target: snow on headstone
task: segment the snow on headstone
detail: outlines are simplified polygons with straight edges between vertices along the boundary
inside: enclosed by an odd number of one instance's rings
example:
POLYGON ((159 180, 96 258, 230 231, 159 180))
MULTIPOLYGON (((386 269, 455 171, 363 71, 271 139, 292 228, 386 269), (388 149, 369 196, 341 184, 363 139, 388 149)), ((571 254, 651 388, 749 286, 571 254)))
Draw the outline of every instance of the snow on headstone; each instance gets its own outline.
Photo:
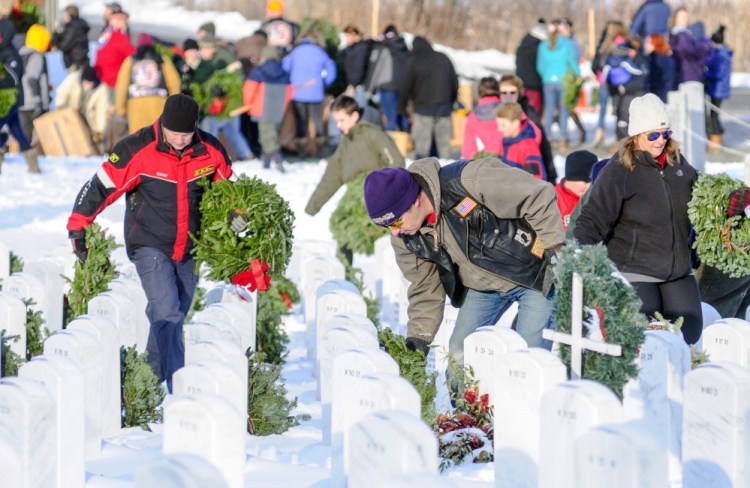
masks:
POLYGON ((243 488, 246 458, 245 449, 246 428, 244 419, 229 402, 219 396, 194 394, 176 397, 164 408, 163 451, 164 456, 175 454, 194 454, 212 464, 220 472, 229 488, 243 488))
POLYGON ((666 453, 662 446, 654 439, 642 424, 629 424, 609 425, 597 427, 579 437, 575 442, 574 450, 575 466, 575 483, 570 486, 583 487, 619 487, 660 488, 669 486, 666 453))
POLYGON ((669 331, 657 330, 650 330, 645 332, 645 340, 640 349, 637 361, 639 368, 639 376, 625 385, 623 392, 623 405, 624 419, 641 424, 652 435, 667 454, 669 477, 671 482, 678 483, 682 477, 681 454, 683 411, 683 392, 684 378, 691 368, 691 356, 689 348, 680 335, 669 331))
MULTIPOLYGON (((52 486, 58 488, 83 488, 86 474, 84 452, 85 448, 84 399, 85 386, 83 373, 76 363, 64 357, 52 355, 39 355, 19 368, 18 377, 39 382, 53 401, 55 412, 55 422, 56 428, 54 445, 55 453, 53 457, 56 465, 57 480, 52 486)), ((12 484, 6 486, 18 486, 12 484)))
POLYGON ((243 352, 249 349, 255 351, 256 347, 256 329, 255 316, 248 313, 248 311, 240 305, 235 303, 215 303, 208 306, 203 310, 195 314, 192 321, 213 323, 214 318, 228 324, 236 330, 240 337, 241 344, 241 348, 243 352))
POLYGON ((8 277, 11 273, 10 263, 11 259, 11 251, 4 243, 0 242, 0 280, 3 280, 8 277))
POLYGON ((350 392, 342 398, 341 408, 343 419, 340 431, 333 433, 336 437, 332 439, 331 462, 331 467, 333 486, 344 486, 346 476, 350 475, 352 462, 347 453, 350 429, 360 420, 370 413, 386 411, 397 411, 404 412, 417 419, 421 418, 421 397, 412 384, 407 380, 397 374, 385 373, 371 373, 358 378, 351 386, 350 392))
POLYGON ((146 309, 148 302, 146 295, 139 281, 121 276, 111 281, 108 286, 109 290, 113 293, 127 296, 133 303, 136 328, 136 349, 139 354, 145 352, 150 329, 150 323, 146 313, 146 309))
POLYGON ((542 398, 541 407, 539 474, 539 488, 549 488, 565 486, 574 486, 574 464, 573 447, 576 440, 583 434, 600 425, 621 423, 622 419, 622 405, 616 395, 608 388, 598 383, 588 380, 573 380, 553 386, 542 398))
MULTIPOLYGON (((245 355, 234 343, 220 339, 210 339, 189 344, 186 343, 185 360, 185 365, 206 361, 218 361, 223 362, 228 365, 241 381, 242 385, 248 385, 248 359, 245 355)), ((244 388, 240 413, 243 418, 247 418, 248 406, 248 401, 246 388, 244 388)))
POLYGON ((337 281, 332 283, 330 280, 318 288, 316 303, 316 313, 313 325, 314 333, 314 339, 312 344, 313 354, 312 359, 319 360, 318 354, 325 336, 323 335, 326 331, 322 329, 328 318, 338 314, 349 313, 355 313, 366 316, 367 312, 367 307, 359 291, 355 289, 343 288, 338 286, 346 286, 346 281, 339 282, 337 281))
POLYGON ((480 393, 490 394, 490 405, 494 405, 493 384, 495 380, 502 371, 498 369, 497 362, 503 355, 516 350, 525 349, 527 345, 524 339, 514 330, 498 326, 484 326, 478 328, 464 339, 464 366, 473 370, 474 378, 478 383, 480 393))
POLYGON ((227 484, 217 468, 205 460, 197 456, 188 454, 176 454, 164 457, 156 462, 148 465, 138 471, 135 477, 135 487, 140 488, 227 488, 227 484))
POLYGON ((243 384, 241 379, 227 363, 217 360, 202 360, 188 364, 174 372, 173 385, 173 395, 209 394, 220 397, 228 401, 237 411, 242 416, 246 410, 245 406, 247 402, 247 383, 243 384))
POLYGON ((683 435, 682 454, 684 488, 701 488, 709 486, 716 488, 745 487, 750 485, 750 407, 750 370, 736 364, 727 362, 709 362, 688 373, 685 378, 683 435))
POLYGON ((450 394, 446 385, 446 374, 448 363, 449 341, 454 329, 458 315, 459 309, 450 305, 449 300, 446 299, 443 318, 427 355, 427 373, 438 372, 436 380, 437 393, 435 401, 436 411, 447 411, 451 409, 450 400, 450 394))
POLYGON ((53 486, 56 480, 55 446, 57 430, 55 423, 55 407, 51 398, 38 382, 16 377, 0 379, 0 436, 9 440, 11 445, 16 447, 20 459, 21 471, 21 481, 20 488, 32 488, 53 486))
POLYGON ((121 428, 121 375, 120 352, 120 333, 113 323, 103 316, 82 315, 71 321, 65 329, 70 331, 79 330, 90 333, 100 343, 104 370, 102 371, 103 377, 102 390, 100 390, 102 414, 102 437, 109 437, 118 434, 121 428))
POLYGON ((541 402, 544 394, 567 379, 566 367, 555 354, 540 348, 531 348, 508 352, 497 359, 495 383, 493 390, 490 394, 490 399, 494 398, 494 420, 495 484, 496 488, 529 488, 537 486, 540 443, 541 402))
POLYGON ((28 273, 37 276, 44 285, 46 306, 44 316, 46 327, 52 332, 63 329, 63 316, 64 296, 66 283, 63 277, 63 267, 50 261, 37 261, 26 263, 24 267, 24 273, 28 273))
POLYGON ((57 332, 44 341, 44 354, 61 356, 70 359, 82 370, 84 376, 85 458, 90 459, 98 455, 101 449, 102 429, 102 395, 105 365, 105 360, 102 356, 101 346, 94 336, 87 332, 79 330, 65 330, 57 332))
POLYGON ((735 318, 726 318, 712 324, 703 331, 703 349, 708 355, 710 361, 728 361, 745 367, 750 369, 750 323, 744 320, 735 318))
POLYGON ((398 375, 399 371, 398 365, 389 353, 373 348, 357 348, 343 352, 334 359, 332 367, 331 396, 330 408, 323 412, 323 435, 324 443, 329 439, 332 447, 332 473, 335 480, 342 481, 343 467, 341 460, 341 450, 343 446, 343 432, 351 422, 347 414, 348 410, 344 405, 351 396, 353 386, 361 378, 369 374, 380 373, 388 373, 398 375))
POLYGON ((347 451, 347 456, 351 463, 347 487, 352 488, 368 488, 376 486, 389 486, 391 480, 409 474, 437 474, 438 466, 438 444, 437 439, 430 428, 422 422, 421 418, 401 411, 382 411, 373 413, 360 420, 351 429, 347 451))
POLYGON ((97 295, 89 300, 87 310, 88 315, 103 317, 107 319, 115 325, 119 332, 119 345, 128 348, 136 345, 138 341, 138 334, 135 304, 127 295, 111 292, 105 292, 97 295))
MULTIPOLYGON (((318 337, 318 344, 316 347, 316 361, 314 373, 315 377, 320 378, 320 371, 321 363, 326 362, 330 363, 330 358, 325 357, 325 351, 322 351, 321 347, 327 336, 328 332, 334 328, 344 326, 361 326, 366 328, 375 332, 377 338, 377 330, 374 324, 366 315, 359 313, 351 313, 345 312, 329 316, 322 321, 316 324, 316 334, 318 337)), ((356 295, 355 300, 361 300, 360 296, 356 295)))
POLYGON ((22 358, 26 358, 26 307, 23 301, 17 296, 9 292, 0 291, 0 329, 5 329, 5 337, 14 336, 18 336, 17 340, 8 339, 10 350, 22 358))
POLYGON ((379 345, 375 331, 362 326, 345 325, 334 329, 330 331, 323 345, 325 362, 321 364, 321 374, 318 382, 320 395, 323 425, 323 443, 330 443, 331 400, 333 363, 338 355, 352 349, 378 349, 379 345))

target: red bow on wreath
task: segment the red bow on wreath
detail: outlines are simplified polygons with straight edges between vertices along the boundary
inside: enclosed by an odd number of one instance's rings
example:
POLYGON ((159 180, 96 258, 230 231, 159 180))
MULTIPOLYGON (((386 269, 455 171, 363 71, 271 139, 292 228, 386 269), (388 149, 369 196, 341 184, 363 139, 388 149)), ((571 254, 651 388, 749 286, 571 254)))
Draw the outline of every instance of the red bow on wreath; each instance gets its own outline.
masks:
POLYGON ((262 292, 267 291, 272 278, 265 273, 269 268, 268 263, 261 263, 259 259, 252 259, 250 262, 250 269, 240 272, 232 278, 232 283, 246 288, 251 292, 257 289, 262 292))

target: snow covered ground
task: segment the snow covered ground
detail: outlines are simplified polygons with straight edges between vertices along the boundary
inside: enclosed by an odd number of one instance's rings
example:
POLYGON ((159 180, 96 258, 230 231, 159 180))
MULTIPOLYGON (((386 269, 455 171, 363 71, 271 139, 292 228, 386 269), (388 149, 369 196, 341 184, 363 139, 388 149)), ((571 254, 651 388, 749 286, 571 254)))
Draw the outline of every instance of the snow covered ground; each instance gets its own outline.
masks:
MULTIPOLYGON (((72 277, 74 259, 65 228, 74 199, 81 186, 96 170, 105 158, 39 158, 43 175, 27 175, 24 160, 17 154, 6 155, 0 178, 0 240, 27 263, 43 259, 52 260, 64 266, 66 276, 72 277)), ((284 322, 291 339, 284 375, 289 394, 299 399, 298 413, 309 413, 312 419, 282 435, 266 437, 247 436, 246 442, 248 458, 245 475, 247 486, 270 487, 327 487, 330 483, 329 448, 321 443, 321 405, 315 398, 316 381, 312 376, 313 364, 306 359, 303 319, 294 314, 284 322)), ((259 160, 238 162, 234 167, 237 173, 257 176, 277 185, 278 192, 288 201, 296 215, 295 239, 331 239, 328 223, 330 215, 343 191, 339 191, 317 216, 311 218, 302 211, 325 168, 325 161, 306 161, 288 165, 286 174, 262 169, 259 160)), ((161 437, 158 430, 152 433, 136 429, 125 429, 119 435, 105 440, 101 456, 87 463, 87 487, 132 487, 134 473, 143 465, 161 457, 161 437)), ((216 20, 219 34, 231 40, 251 33, 258 21, 245 21, 234 14, 188 12, 165 1, 151 2, 124 0, 122 5, 131 13, 131 22, 147 31, 157 18, 160 28, 192 35, 200 24, 208 20, 216 20)), ((444 474, 464 486, 492 486, 493 466, 489 465, 458 466, 444 474)), ((124 205, 121 199, 100 215, 96 220, 123 244, 122 223, 124 205)), ((501 67, 511 71, 513 64, 512 57, 492 50, 472 54, 473 66, 501 67)), ((726 172, 737 179, 745 177, 742 163, 709 162, 705 167, 709 173, 726 172)), ((84 16, 100 17, 104 3, 84 1, 78 1, 84 16)), ((128 264, 123 247, 114 252, 114 260, 122 267, 128 264)), ((595 114, 582 114, 583 123, 593 134, 595 114)), ((735 85, 748 86, 750 78, 747 74, 735 74, 735 85)), ((564 174, 564 160, 559 155, 556 161, 559 174, 564 174)), ((359 260, 365 266, 368 260, 359 260)))

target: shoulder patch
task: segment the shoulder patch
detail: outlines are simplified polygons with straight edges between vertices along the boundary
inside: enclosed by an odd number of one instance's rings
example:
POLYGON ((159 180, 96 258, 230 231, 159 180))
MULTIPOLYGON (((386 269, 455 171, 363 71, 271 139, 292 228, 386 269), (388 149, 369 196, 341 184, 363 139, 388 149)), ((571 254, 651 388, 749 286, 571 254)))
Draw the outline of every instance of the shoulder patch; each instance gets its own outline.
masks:
POLYGON ((120 159, 120 158, 116 153, 112 153, 109 158, 109 161, 112 163, 117 163, 120 159))
POLYGON ((477 202, 466 196, 460 203, 453 208, 457 213, 463 217, 465 217, 473 211, 477 206, 477 202))

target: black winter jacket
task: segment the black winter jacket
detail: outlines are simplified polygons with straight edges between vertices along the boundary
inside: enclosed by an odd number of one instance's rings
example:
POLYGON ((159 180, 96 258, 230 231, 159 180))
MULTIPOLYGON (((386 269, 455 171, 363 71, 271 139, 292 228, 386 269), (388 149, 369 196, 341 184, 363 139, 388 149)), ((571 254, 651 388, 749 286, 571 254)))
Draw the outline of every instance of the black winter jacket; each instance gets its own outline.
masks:
POLYGON ((686 208, 692 196, 692 188, 697 178, 697 171, 681 156, 679 162, 673 166, 666 165, 662 170, 651 156, 638 151, 633 171, 628 171, 621 162, 619 153, 612 157, 592 186, 589 199, 583 207, 575 225, 574 235, 579 244, 593 244, 605 242, 609 257, 621 272, 641 274, 663 280, 671 280, 683 277, 691 273, 691 255, 688 236, 691 228, 686 208))
POLYGON ((542 80, 536 68, 537 53, 541 40, 529 33, 524 36, 516 51, 516 74, 524 83, 525 89, 532 90, 541 91, 543 87, 542 80))
POLYGON ((90 28, 88 24, 84 19, 78 18, 72 18, 63 28, 61 32, 55 32, 52 37, 52 44, 63 53, 63 59, 65 67, 69 68, 73 65, 78 67, 82 67, 89 64, 88 53, 89 49, 88 44, 88 35, 90 28))
POLYGON ((371 40, 362 40, 344 48, 343 55, 347 85, 356 86, 364 84, 366 80, 370 55, 373 43, 371 40))
POLYGON ((458 79, 453 64, 445 54, 435 51, 426 39, 418 36, 414 38, 413 48, 408 60, 399 101, 399 113, 405 113, 406 107, 410 98, 413 103, 414 112, 419 115, 445 117, 451 115, 453 103, 456 99, 458 91, 458 79))
MULTIPOLYGON (((17 92, 16 101, 13 107, 19 107, 24 105, 24 99, 22 85, 22 79, 24 72, 22 60, 16 47, 12 44, 15 28, 11 21, 7 19, 0 19, 0 61, 6 73, 0 79, 0 88, 18 88, 17 92)), ((8 114, 2 114, 3 117, 8 114)))

